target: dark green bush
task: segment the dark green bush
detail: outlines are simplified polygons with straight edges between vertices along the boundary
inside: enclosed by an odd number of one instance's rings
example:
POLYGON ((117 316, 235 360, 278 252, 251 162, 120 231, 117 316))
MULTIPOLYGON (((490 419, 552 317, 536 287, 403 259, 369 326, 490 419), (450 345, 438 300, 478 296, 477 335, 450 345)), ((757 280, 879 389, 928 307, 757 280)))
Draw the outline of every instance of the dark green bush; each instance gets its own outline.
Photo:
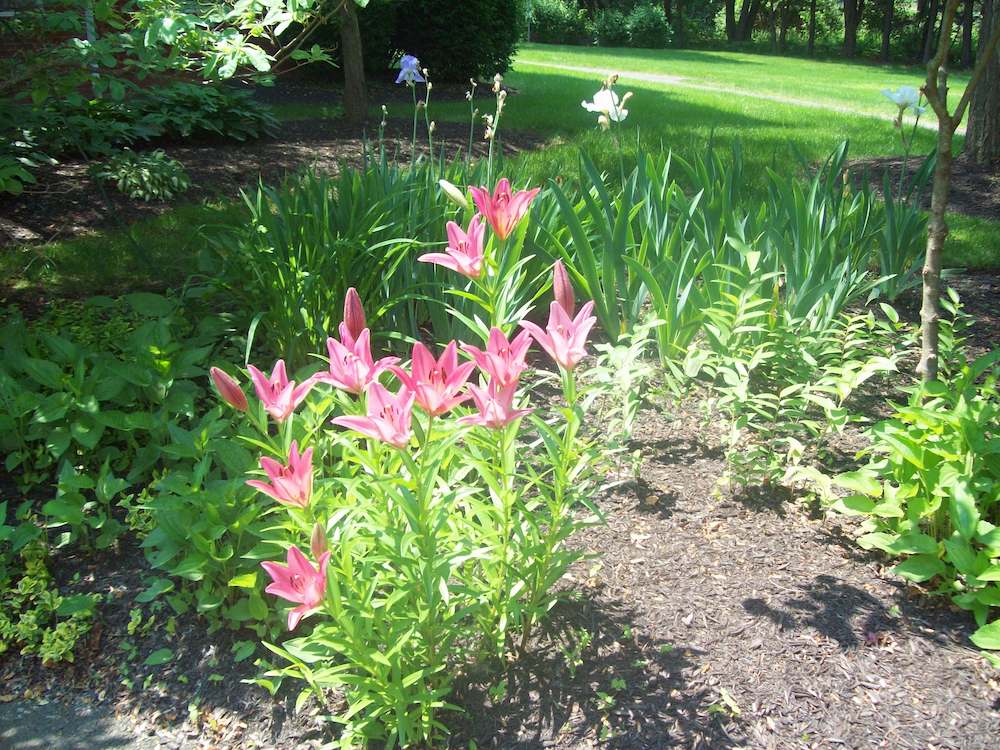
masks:
POLYGON ((672 41, 672 29, 661 5, 642 4, 636 6, 628 15, 627 22, 630 46, 646 48, 664 48, 672 41))
POLYGON ((521 30, 521 17, 516 0, 469 0, 459 3, 448 0, 407 0, 398 4, 392 42, 395 49, 417 56, 425 67, 429 68, 433 80, 464 81, 471 77, 491 78, 497 72, 503 73, 509 68, 521 30))
POLYGON ((627 46, 629 42, 629 32, 626 15, 618 9, 611 8, 598 12, 594 22, 594 30, 597 43, 602 46, 617 47, 627 46))
POLYGON ((531 9, 531 40, 536 42, 567 44, 589 44, 593 38, 592 25, 585 11, 578 7, 576 3, 565 0, 535 0, 531 9))

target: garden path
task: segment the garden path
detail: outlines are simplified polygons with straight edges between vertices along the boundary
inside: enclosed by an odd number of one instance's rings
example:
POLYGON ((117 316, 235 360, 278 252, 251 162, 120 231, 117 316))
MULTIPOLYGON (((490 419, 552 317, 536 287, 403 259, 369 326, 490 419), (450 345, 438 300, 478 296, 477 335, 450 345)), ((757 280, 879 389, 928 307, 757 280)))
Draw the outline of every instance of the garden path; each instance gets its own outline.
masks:
MULTIPOLYGON (((522 60, 518 60, 516 66, 529 66, 592 74, 602 78, 613 72, 623 78, 657 84, 751 98, 807 108, 817 109, 862 117, 869 117, 891 122, 895 120, 893 114, 861 110, 820 101, 759 92, 743 88, 726 86, 700 81, 687 77, 622 70, 610 71, 604 68, 522 60)), ((921 128, 936 130, 937 126, 936 120, 926 119, 918 123, 921 128)), ((965 133, 965 126, 961 125, 957 131, 960 135, 965 133)))

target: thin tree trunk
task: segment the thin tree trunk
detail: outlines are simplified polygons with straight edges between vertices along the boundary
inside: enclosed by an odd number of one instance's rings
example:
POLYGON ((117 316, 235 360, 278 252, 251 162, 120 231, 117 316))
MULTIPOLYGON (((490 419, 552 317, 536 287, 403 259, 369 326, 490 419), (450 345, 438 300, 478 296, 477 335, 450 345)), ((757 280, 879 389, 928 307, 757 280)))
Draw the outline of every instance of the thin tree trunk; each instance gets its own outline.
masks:
POLYGON ((808 30, 808 42, 807 46, 809 55, 813 55, 815 51, 816 25, 817 0, 811 0, 810 5, 810 12, 808 30))
POLYGON ((966 0, 965 5, 963 21, 962 40, 961 63, 964 68, 971 68, 973 63, 973 36, 974 10, 975 0, 966 0))
POLYGON ((882 38, 881 57, 883 61, 888 62, 891 56, 891 35, 893 23, 895 0, 885 0, 885 7, 882 30, 882 38))
POLYGON ((673 15, 672 28, 673 26, 675 45, 678 47, 684 47, 686 43, 684 16, 684 0, 677 0, 673 15))
MULTIPOLYGON (((983 68, 980 81, 971 98, 964 152, 973 162, 984 165, 1000 162, 1000 52, 995 52, 992 61, 983 68)), ((982 59, 986 53, 991 38, 1000 34, 1000 0, 984 0, 977 58, 982 59)))
POLYGON ((736 41, 735 37, 736 31, 735 8, 735 0, 725 0, 725 25, 727 40, 731 42, 736 41))
POLYGON ((787 34, 791 19, 791 12, 789 8, 788 0, 782 0, 780 14, 780 23, 778 43, 779 52, 786 52, 787 34))
POLYGON ((368 108, 363 59, 362 46, 355 4, 354 0, 342 0, 339 10, 341 43, 341 54, 344 72, 345 87, 344 92, 344 103, 345 119, 352 124, 361 124, 366 120, 368 108))
POLYGON ((772 53, 777 51, 777 30, 776 26, 777 16, 776 0, 769 0, 769 15, 768 20, 769 26, 770 48, 772 53))
POLYGON ((937 161, 934 174, 926 256, 923 271, 923 296, 921 310, 921 358, 916 370, 925 382, 936 379, 939 367, 939 313, 941 252, 949 230, 945 221, 953 159, 952 150, 954 134, 979 86, 984 80, 1000 42, 1000 25, 995 18, 991 20, 992 32, 988 34, 967 86, 953 112, 949 112, 947 101, 947 62, 954 19, 961 0, 945 0, 936 53, 927 66, 927 76, 923 87, 928 103, 937 115, 938 123, 937 161))
POLYGON ((927 12, 927 18, 925 23, 924 42, 924 48, 922 58, 922 62, 927 63, 934 52, 934 41, 936 37, 935 31, 937 22, 938 8, 938 0, 930 0, 927 12))
POLYGON ((843 43, 844 55, 849 58, 854 57, 856 53, 856 37, 858 25, 858 15, 859 13, 858 0, 844 0, 844 41, 843 43))

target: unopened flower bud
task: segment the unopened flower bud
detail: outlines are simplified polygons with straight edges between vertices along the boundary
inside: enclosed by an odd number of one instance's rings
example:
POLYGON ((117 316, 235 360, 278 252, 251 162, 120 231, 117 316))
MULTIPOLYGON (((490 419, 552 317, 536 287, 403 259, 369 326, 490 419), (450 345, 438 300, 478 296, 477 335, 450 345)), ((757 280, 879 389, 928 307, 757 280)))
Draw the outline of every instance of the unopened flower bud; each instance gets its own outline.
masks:
POLYGON ((418 100, 416 104, 416 107, 418 110, 424 108, 425 104, 423 100, 418 100))
POLYGON ((310 547, 314 559, 318 560, 328 548, 325 530, 321 524, 317 522, 314 526, 311 534, 310 547))
POLYGON ((350 287, 347 291, 344 304, 343 320, 346 327, 350 334, 354 339, 358 338, 366 327, 366 320, 360 296, 354 287, 350 287))
POLYGON ((494 135, 494 130, 490 127, 486 127, 484 135, 484 140, 492 140, 494 135))
POLYGON ((553 293, 555 301, 559 304, 569 317, 573 317, 575 310, 575 298, 573 288, 567 272, 561 260, 556 260, 553 266, 553 293))
POLYGON ((221 398, 228 404, 239 411, 246 412, 249 406, 247 399, 238 382, 224 371, 217 367, 210 368, 211 377, 218 391, 221 398))
POLYGON ((624 108, 629 99, 634 95, 632 91, 625 93, 620 102, 620 107, 624 108))
POLYGON ((452 202, 461 207, 467 209, 470 207, 466 193, 460 190, 457 186, 445 179, 439 179, 439 185, 443 192, 452 202))
POLYGON ((432 90, 433 86, 432 82, 428 80, 426 83, 426 89, 429 93, 432 90))
POLYGON ((494 93, 499 93, 502 87, 503 78, 498 72, 494 77, 492 89, 494 93))
POLYGON ((429 69, 425 67, 422 70, 423 75, 426 79, 429 75, 429 69))
POLYGON ((436 129, 436 125, 435 121, 431 121, 428 128, 428 132, 432 134, 434 133, 436 129))

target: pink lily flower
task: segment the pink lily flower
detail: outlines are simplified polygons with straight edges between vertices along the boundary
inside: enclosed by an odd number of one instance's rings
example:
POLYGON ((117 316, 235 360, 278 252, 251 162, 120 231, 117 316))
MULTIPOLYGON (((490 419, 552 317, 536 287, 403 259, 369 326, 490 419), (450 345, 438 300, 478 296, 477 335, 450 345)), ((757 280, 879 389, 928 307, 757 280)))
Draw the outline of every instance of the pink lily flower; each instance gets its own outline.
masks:
POLYGON ((389 444, 400 449, 406 448, 411 436, 412 410, 416 394, 405 386, 394 396, 378 382, 371 382, 367 388, 367 417, 351 416, 338 417, 331 421, 335 424, 353 430, 369 437, 389 444))
POLYGON ((292 441, 288 461, 288 466, 284 466, 274 459, 265 456, 260 458, 260 464, 270 480, 271 484, 258 480, 248 480, 247 484, 270 496, 282 504, 302 508, 308 507, 311 499, 313 483, 312 458, 314 448, 309 448, 299 454, 297 442, 292 441))
POLYGON ((319 558, 315 568, 298 548, 293 546, 288 549, 287 558, 287 566, 268 561, 262 562, 262 566, 272 579, 272 583, 267 586, 265 591, 299 605, 288 612, 287 624, 289 631, 294 630, 302 618, 314 612, 322 602, 325 594, 327 582, 327 569, 330 552, 325 552, 319 558))
POLYGON ((353 348, 353 344, 367 326, 364 311, 359 294, 354 287, 350 287, 347 291, 344 304, 343 319, 340 326, 341 340, 348 348, 353 348))
POLYGON ((456 341, 451 341, 437 361, 423 344, 418 342, 413 345, 411 367, 412 375, 395 366, 391 368, 401 381, 406 389, 414 392, 416 402, 424 411, 433 416, 438 416, 449 411, 455 406, 467 400, 469 395, 458 395, 475 367, 475 362, 458 363, 457 346, 456 341))
POLYGON ((482 371, 490 375, 491 379, 503 387, 517 383, 525 367, 525 356, 532 342, 531 334, 524 330, 510 342, 499 328, 494 327, 491 330, 487 345, 486 352, 467 344, 463 344, 463 349, 472 356, 475 362, 482 371))
POLYGON ((545 331, 530 321, 522 321, 521 326, 530 333, 553 359, 564 369, 571 371, 586 354, 586 339, 597 318, 590 315, 594 305, 593 301, 588 301, 573 320, 557 301, 550 303, 550 314, 548 323, 545 331))
POLYGON ((354 339, 346 322, 340 325, 342 342, 331 337, 326 340, 329 358, 329 371, 314 376, 317 381, 329 383, 350 393, 359 394, 365 390, 369 384, 375 382, 380 374, 399 361, 398 357, 385 357, 375 362, 371 354, 369 329, 365 328, 354 339))
POLYGON ((517 387, 516 383, 501 387, 496 381, 491 380, 487 388, 482 388, 472 384, 467 386, 480 413, 462 417, 459 423, 478 425, 493 429, 499 429, 529 413, 533 409, 513 409, 513 401, 517 387))
POLYGON ((478 213, 471 219, 467 232, 452 220, 447 223, 448 246, 445 253, 433 253, 421 255, 419 261, 437 264, 473 279, 479 278, 482 272, 483 250, 485 227, 481 222, 481 217, 478 213))
POLYGON ((262 372, 252 365, 248 367, 258 397, 264 405, 267 412, 279 423, 285 421, 305 398, 314 385, 314 380, 310 379, 298 385, 293 381, 288 381, 284 360, 278 360, 275 365, 269 378, 262 372))
POLYGON ((512 193, 510 183, 506 177, 498 181, 492 197, 486 187, 470 187, 475 204, 491 226, 494 232, 501 240, 505 239, 512 233, 527 211, 536 195, 540 192, 540 188, 512 193))
POLYGON ((553 296, 570 318, 574 315, 575 307, 575 298, 572 284, 568 274, 561 260, 556 260, 553 266, 553 296))
POLYGON ((248 401, 238 382, 224 371, 217 367, 211 367, 210 374, 221 398, 228 404, 239 411, 246 412, 249 407, 248 401))

